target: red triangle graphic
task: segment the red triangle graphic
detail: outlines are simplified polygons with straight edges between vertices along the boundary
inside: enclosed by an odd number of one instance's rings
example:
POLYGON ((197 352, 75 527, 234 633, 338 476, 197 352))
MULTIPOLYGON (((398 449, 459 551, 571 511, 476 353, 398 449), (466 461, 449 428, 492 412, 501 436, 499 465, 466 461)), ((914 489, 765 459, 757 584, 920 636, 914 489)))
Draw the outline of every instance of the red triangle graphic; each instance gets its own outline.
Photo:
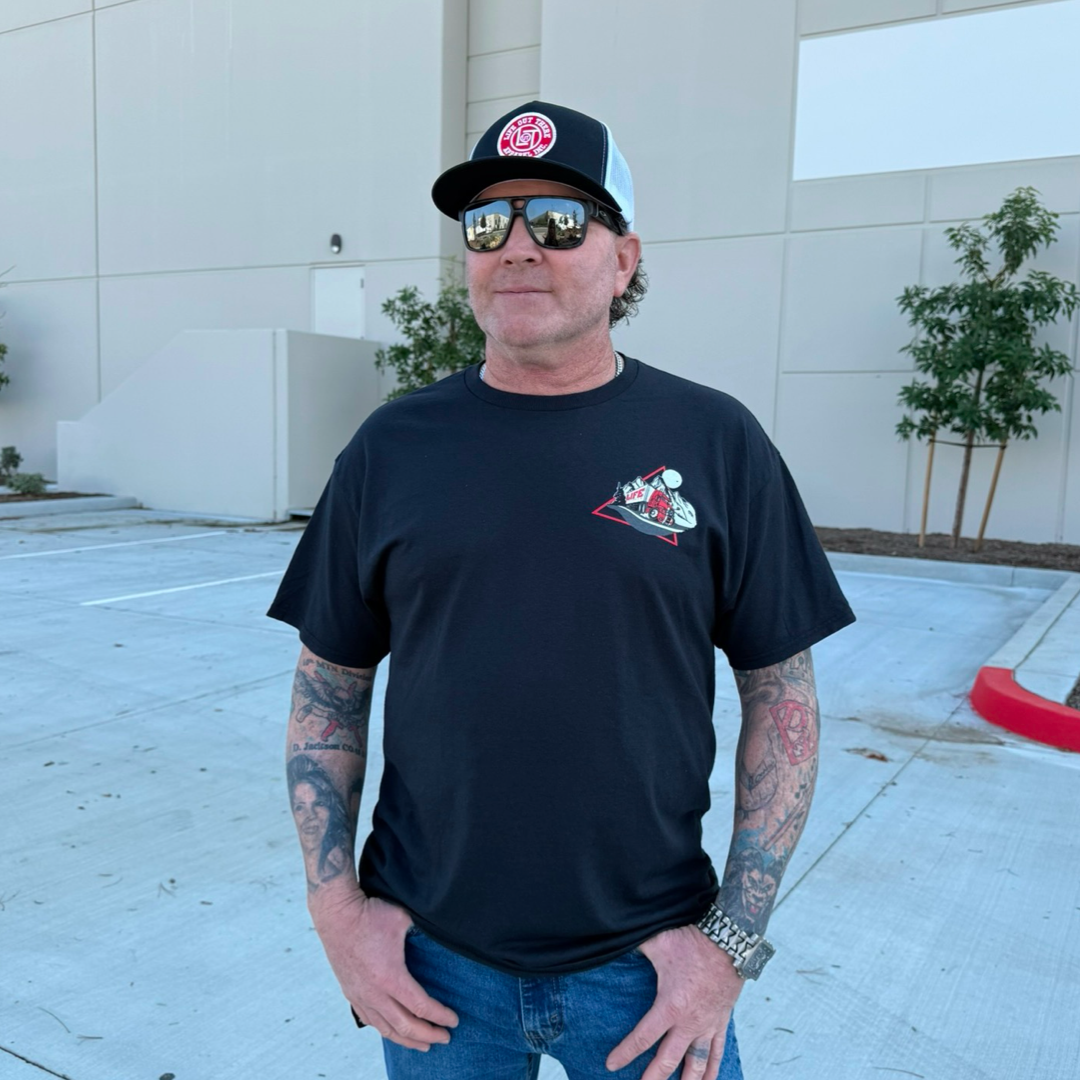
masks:
MULTIPOLYGON (((592 514, 628 527, 633 527, 621 517, 602 512, 615 501, 613 496, 592 511, 592 514)), ((655 538, 678 547, 678 539, 677 534, 673 532, 670 536, 656 536, 655 538)), ((651 477, 665 470, 666 466, 661 466, 642 476, 642 480, 647 480, 651 477)))

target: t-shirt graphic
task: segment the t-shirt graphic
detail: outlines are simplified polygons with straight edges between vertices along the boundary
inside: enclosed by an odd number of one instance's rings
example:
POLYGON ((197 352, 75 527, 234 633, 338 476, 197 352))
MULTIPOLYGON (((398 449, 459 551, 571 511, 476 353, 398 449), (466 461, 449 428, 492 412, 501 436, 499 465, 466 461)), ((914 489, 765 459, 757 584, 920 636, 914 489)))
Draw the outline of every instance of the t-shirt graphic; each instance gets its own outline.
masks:
POLYGON ((678 546, 677 535, 695 527, 697 519, 694 507, 676 491, 682 484, 682 475, 674 469, 662 466, 644 476, 639 475, 633 481, 617 483, 614 495, 593 512, 598 516, 628 524, 638 531, 678 546))

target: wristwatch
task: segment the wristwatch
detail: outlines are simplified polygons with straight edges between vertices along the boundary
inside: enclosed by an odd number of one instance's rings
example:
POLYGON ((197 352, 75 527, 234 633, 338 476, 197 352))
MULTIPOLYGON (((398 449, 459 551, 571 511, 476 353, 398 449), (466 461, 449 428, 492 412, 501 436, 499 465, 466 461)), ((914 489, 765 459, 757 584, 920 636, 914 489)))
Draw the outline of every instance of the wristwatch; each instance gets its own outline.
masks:
POLYGON ((757 979, 767 962, 775 953, 774 947, 758 934, 748 934, 739 928, 714 902, 696 926, 713 942, 732 957, 736 972, 744 979, 757 979))

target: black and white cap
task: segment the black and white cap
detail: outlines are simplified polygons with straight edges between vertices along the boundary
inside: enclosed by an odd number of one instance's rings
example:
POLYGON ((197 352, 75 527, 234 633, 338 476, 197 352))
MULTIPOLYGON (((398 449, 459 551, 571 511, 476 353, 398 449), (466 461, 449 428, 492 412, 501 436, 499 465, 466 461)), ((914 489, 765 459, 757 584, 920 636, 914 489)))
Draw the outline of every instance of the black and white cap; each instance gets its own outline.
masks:
POLYGON ((584 114, 553 103, 531 101, 502 116, 480 137, 468 161, 450 168, 437 179, 431 192, 434 203, 442 213, 456 220, 460 211, 488 186, 503 181, 519 179, 549 180, 571 185, 615 211, 632 227, 634 214, 633 189, 630 171, 606 124, 584 114))

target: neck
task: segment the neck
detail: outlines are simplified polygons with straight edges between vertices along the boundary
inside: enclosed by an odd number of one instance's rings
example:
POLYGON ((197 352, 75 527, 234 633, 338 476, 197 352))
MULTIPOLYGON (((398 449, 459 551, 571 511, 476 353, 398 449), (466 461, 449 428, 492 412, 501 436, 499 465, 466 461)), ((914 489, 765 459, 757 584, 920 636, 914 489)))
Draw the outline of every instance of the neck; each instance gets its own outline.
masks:
POLYGON ((583 392, 607 383, 615 376, 616 359, 609 335, 605 334, 602 339, 577 348, 570 355, 562 351, 550 353, 534 349, 526 350, 506 349, 487 341, 484 372, 484 381, 493 388, 513 393, 554 396, 583 392))

